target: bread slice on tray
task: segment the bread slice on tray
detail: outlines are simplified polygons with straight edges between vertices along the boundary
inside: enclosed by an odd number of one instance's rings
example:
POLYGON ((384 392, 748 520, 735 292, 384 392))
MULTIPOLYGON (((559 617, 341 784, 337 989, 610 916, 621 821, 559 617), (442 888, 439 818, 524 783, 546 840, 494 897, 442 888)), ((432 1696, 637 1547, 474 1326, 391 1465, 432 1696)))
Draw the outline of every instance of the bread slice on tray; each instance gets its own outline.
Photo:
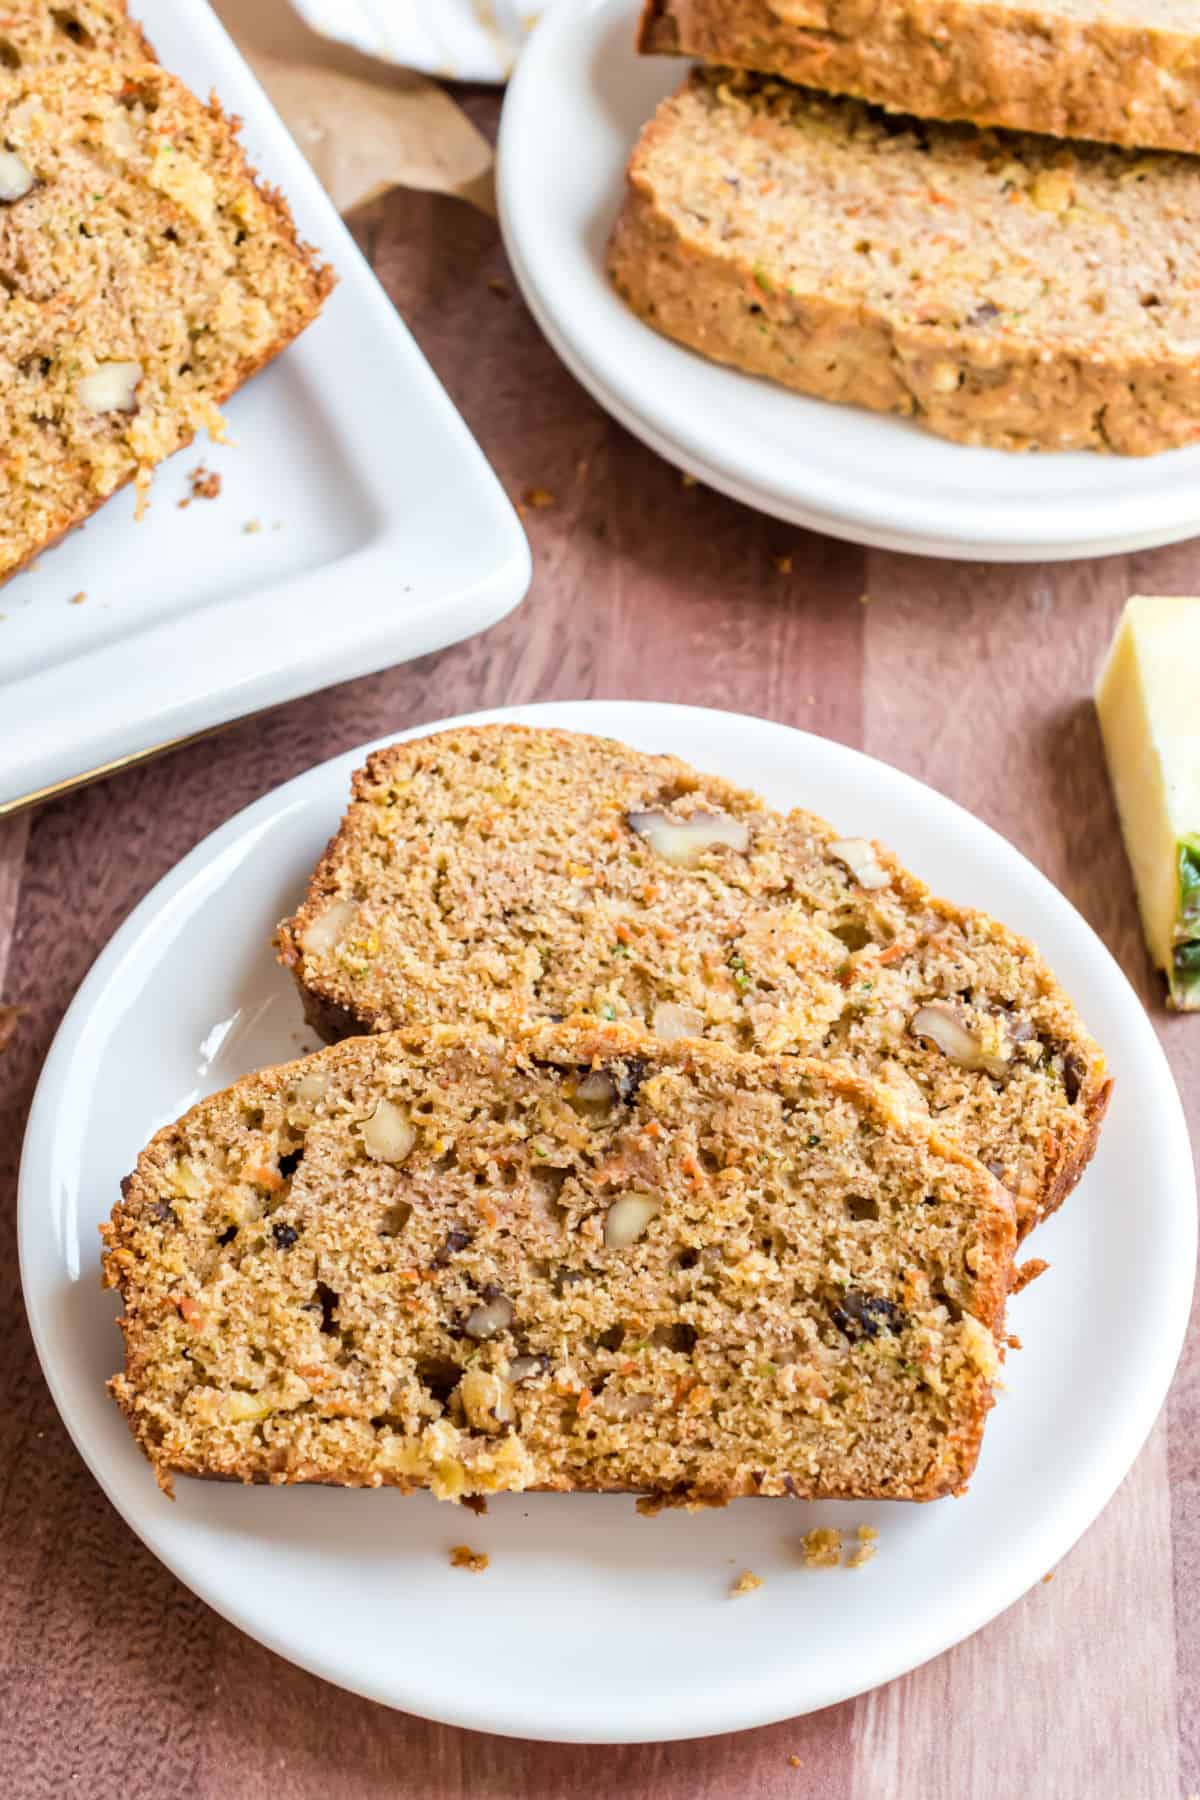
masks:
POLYGON ((941 901, 876 843, 844 835, 807 812, 776 813, 754 795, 676 760, 582 734, 499 725, 440 733, 378 751, 354 777, 352 803, 296 914, 280 928, 281 955, 292 966, 310 1023, 326 1039, 356 1032, 469 1020, 506 1034, 536 1020, 577 1013, 647 1025, 664 1039, 700 1034, 742 1050, 797 1051, 843 1062, 886 1083, 986 1164, 1014 1192, 1023 1229, 1060 1203, 1090 1159, 1110 1088, 1104 1058, 1045 962, 1029 944, 986 915, 941 901))
POLYGON ((830 92, 854 95, 900 112, 1047 134, 1193 152, 1200 150, 1200 18, 1174 0, 969 0, 823 0, 647 0, 639 43, 643 51, 682 54, 768 73, 830 92))
POLYGON ((142 1154, 106 1229, 106 1278, 123 1296, 126 1367, 110 1386, 157 1474, 430 1489, 448 1500, 501 1489, 632 1490, 676 1500, 718 1502, 749 1494, 927 1499, 961 1489, 973 1469, 998 1367, 1015 1232, 1012 1199, 985 1171, 886 1093, 843 1069, 797 1059, 741 1055, 714 1044, 666 1045, 639 1031, 548 1025, 510 1046, 477 1030, 364 1037, 243 1080, 159 1133, 142 1154))
POLYGON ((1200 238, 1191 226, 1200 209, 1200 161, 920 122, 762 77, 702 68, 660 107, 633 152, 624 203, 608 250, 611 279, 631 308, 653 328, 706 356, 817 397, 907 416, 943 438, 1006 449, 1094 449, 1141 455, 1200 439, 1200 238))
POLYGON ((82 60, 111 63, 153 61, 153 53, 139 26, 130 18, 122 0, 73 0, 57 6, 48 0, 4 0, 0 8, 0 81, 8 79, 13 72, 60 63, 77 63, 82 60))
POLYGON ((190 440, 199 427, 220 430, 219 404, 313 320, 332 284, 332 276, 297 239, 284 201, 255 182, 229 123, 214 104, 206 108, 159 66, 144 63, 119 69, 84 63, 31 70, 0 83, 0 274, 5 292, 0 310, 0 457, 7 477, 0 495, 0 579, 10 574, 81 521, 125 482, 147 484, 154 465, 190 440))

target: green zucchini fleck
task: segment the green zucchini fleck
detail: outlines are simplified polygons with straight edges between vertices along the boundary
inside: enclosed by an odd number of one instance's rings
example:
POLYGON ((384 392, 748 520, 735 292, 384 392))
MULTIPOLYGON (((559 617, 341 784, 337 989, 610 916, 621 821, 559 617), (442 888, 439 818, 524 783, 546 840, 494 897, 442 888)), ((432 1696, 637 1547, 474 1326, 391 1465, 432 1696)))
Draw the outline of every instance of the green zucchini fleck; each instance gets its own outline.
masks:
POLYGON ((1168 973, 1172 1003, 1181 1010, 1200 1010, 1200 836, 1190 836, 1177 843, 1178 899, 1172 966, 1168 973))

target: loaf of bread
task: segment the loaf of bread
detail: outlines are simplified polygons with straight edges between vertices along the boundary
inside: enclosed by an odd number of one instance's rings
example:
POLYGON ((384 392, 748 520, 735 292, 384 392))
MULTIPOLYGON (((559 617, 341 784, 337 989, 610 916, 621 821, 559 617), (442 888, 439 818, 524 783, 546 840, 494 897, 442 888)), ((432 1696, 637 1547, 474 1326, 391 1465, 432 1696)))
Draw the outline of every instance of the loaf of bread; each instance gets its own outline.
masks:
POLYGON ((502 1489, 627 1490, 695 1503, 751 1494, 926 1499, 962 1489, 975 1463, 999 1361, 1015 1231, 1011 1199, 990 1176, 882 1089, 816 1062, 736 1054, 719 1045, 664 1045, 641 1031, 548 1025, 510 1046, 475 1029, 361 1038, 241 1081, 159 1133, 141 1156, 106 1229, 106 1279, 123 1297, 126 1366, 110 1387, 164 1485, 177 1473, 255 1481, 428 1488, 448 1500, 502 1489))
POLYGON ((0 79, 6 79, 15 71, 86 60, 109 64, 153 60, 153 53, 139 26, 129 17, 123 0, 72 0, 71 4, 55 5, 48 0, 4 0, 0 12, 0 79))
POLYGON ((1200 240, 1191 225, 1200 209, 1200 161, 1168 154, 1135 155, 1110 148, 919 122, 739 72, 698 69, 644 130, 630 164, 626 197, 609 249, 609 270, 619 293, 647 324, 706 356, 814 396, 908 416, 941 437, 1007 449, 1091 449, 1143 454, 1195 442, 1200 432, 1200 240))
POLYGON ((16 74, 0 85, 0 222, 4 278, 0 455, 6 477, 0 496, 0 579, 11 574, 132 479, 145 487, 155 464, 189 441, 199 427, 220 431, 219 404, 313 320, 333 280, 297 240, 283 199, 256 184, 229 125, 215 104, 205 107, 159 66, 142 63, 118 71, 93 61, 16 74))
POLYGON ((1105 1060, 1038 952, 992 919, 936 899, 886 851, 801 811, 778 814, 752 794, 676 760, 581 734, 500 725, 441 733, 379 751, 354 778, 352 803, 295 916, 280 927, 281 953, 294 972, 310 1023, 323 1036, 470 1020, 504 1035, 539 1019, 578 1013, 647 1025, 664 1039, 701 1034, 742 1050, 795 1051, 841 1061, 885 1082, 978 1157, 1014 1192, 1024 1229, 1069 1193, 1091 1154, 1109 1091, 1105 1060))
POLYGON ((1192 152, 1200 151, 1200 18, 1173 0, 925 0, 701 0, 647 0, 639 44, 644 51, 681 54, 776 75, 829 92, 854 95, 900 112, 1053 135, 1192 152))

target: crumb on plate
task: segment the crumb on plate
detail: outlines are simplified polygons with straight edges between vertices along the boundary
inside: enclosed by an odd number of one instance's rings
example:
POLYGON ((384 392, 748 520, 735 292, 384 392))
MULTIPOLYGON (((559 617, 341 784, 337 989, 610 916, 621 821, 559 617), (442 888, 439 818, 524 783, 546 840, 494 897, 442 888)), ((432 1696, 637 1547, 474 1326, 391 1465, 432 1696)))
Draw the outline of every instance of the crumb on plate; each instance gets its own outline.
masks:
POLYGON ((482 1572, 489 1567, 489 1558, 485 1553, 473 1551, 468 1545, 461 1544, 452 1547, 449 1554, 451 1568, 464 1568, 474 1572, 482 1572))
POLYGON ((188 504, 191 499, 213 500, 220 495, 222 487, 222 478, 219 472, 209 472, 204 463, 200 463, 189 472, 190 494, 187 500, 179 502, 181 506, 188 504))
POLYGON ((803 1536, 803 1561, 807 1568, 834 1568, 840 1565, 842 1546, 841 1533, 836 1528, 827 1527, 812 1529, 803 1536))
POLYGON ((747 1594, 764 1586, 763 1579, 750 1570, 742 1570, 740 1575, 731 1583, 729 1591, 732 1598, 747 1594))
POLYGON ((1013 1284, 1010 1289, 1010 1298, 1020 1293, 1027 1286, 1048 1270, 1050 1264, 1042 1258, 1029 1258, 1015 1268, 1013 1284))
POLYGON ((878 1530, 866 1524, 859 1526, 857 1530, 858 1545, 846 1559, 846 1568, 858 1568, 863 1566, 876 1556, 878 1530))

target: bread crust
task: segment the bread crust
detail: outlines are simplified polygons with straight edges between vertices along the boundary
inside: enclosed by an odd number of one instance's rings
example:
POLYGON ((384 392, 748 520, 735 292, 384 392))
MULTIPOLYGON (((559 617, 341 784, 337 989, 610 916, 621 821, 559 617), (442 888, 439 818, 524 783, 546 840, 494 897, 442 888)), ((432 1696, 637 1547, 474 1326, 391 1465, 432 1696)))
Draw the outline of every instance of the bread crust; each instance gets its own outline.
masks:
POLYGON ((772 74, 829 92, 852 95, 897 111, 1069 138, 1087 138, 1138 148, 1200 151, 1200 35, 1115 18, 1097 6, 1092 18, 983 0, 736 0, 646 0, 638 44, 643 53, 681 54, 772 74))
MULTIPOLYGON (((723 236, 666 203, 656 174, 665 156, 674 164, 690 160, 689 125, 679 109, 700 83, 691 77, 645 128, 628 167, 625 197, 608 249, 608 274, 621 297, 647 325, 709 359, 820 399, 908 417, 933 434, 967 445, 1013 450, 1094 450, 1141 456, 1194 443, 1200 435, 1200 358, 1170 348, 1125 347, 1119 329, 1102 341, 1050 341, 991 322, 984 328, 937 318, 920 322, 902 295, 894 307, 853 293, 831 295, 817 278, 801 286, 727 245, 723 236)), ((786 149, 802 162, 806 148, 800 133, 786 149)), ((976 222, 958 219, 959 234, 970 235, 976 222)))

